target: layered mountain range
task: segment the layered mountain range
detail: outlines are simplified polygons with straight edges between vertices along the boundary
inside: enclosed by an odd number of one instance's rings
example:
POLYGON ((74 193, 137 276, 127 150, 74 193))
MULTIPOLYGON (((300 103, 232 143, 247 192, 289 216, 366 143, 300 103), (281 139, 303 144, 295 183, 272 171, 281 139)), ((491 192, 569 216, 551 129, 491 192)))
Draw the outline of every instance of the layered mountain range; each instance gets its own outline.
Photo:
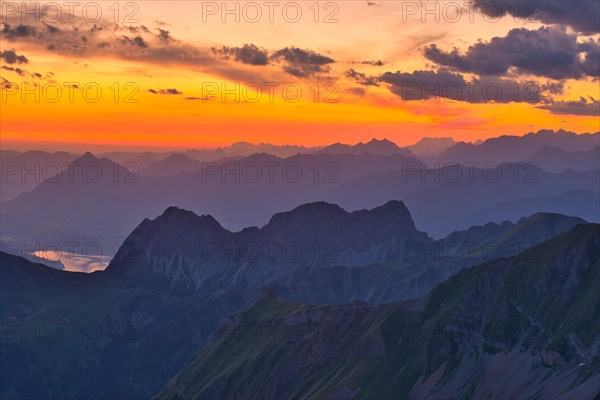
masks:
POLYGON ((240 143, 225 148, 171 153, 108 153, 96 158, 93 154, 2 152, 2 184, 0 280, 0 398, 97 398, 101 399, 284 398, 538 398, 591 399, 600 395, 600 255, 600 178, 599 133, 579 135, 563 131, 542 131, 522 136, 504 136, 477 143, 457 143, 447 138, 427 139, 405 149, 388 140, 313 148, 240 143), (111 258, 94 273, 72 273, 62 261, 45 264, 31 262, 45 243, 88 266, 111 258), (44 178, 32 184, 22 177, 44 178))
POLYGON ((106 270, 107 274, 165 291, 201 291, 210 292, 234 288, 275 289, 299 300, 317 299, 326 303, 339 303, 358 299, 377 303, 420 296, 461 268, 495 258, 514 255, 526 248, 549 238, 579 223, 585 223, 582 219, 555 214, 538 213, 517 223, 487 224, 456 232, 441 240, 434 240, 416 228, 409 211, 401 201, 391 201, 372 210, 348 212, 336 205, 323 202, 306 204, 288 212, 276 214, 263 228, 251 227, 238 232, 229 232, 209 215, 198 216, 191 212, 172 207, 154 220, 144 220, 127 238, 106 270))
POLYGON ((578 218, 539 213, 517 222, 491 223, 456 232, 442 240, 435 240, 417 229, 403 202, 393 201, 371 210, 348 212, 338 206, 322 202, 307 204, 288 212, 275 214, 263 228, 250 227, 239 232, 226 231, 213 217, 171 207, 153 220, 145 220, 130 234, 106 270, 88 274, 63 272, 3 252, 0 294, 4 339, 2 351, 2 397, 81 398, 93 393, 99 398, 147 398, 157 393, 183 366, 193 352, 206 345, 224 318, 256 301, 266 292, 274 292, 291 300, 309 303, 340 304, 362 300, 372 305, 419 298, 458 271, 473 265, 505 257, 530 261, 531 254, 522 251, 586 222, 578 218))
POLYGON ((110 256, 141 219, 156 214, 174 204, 198 213, 210 213, 229 230, 240 230, 249 225, 264 226, 273 212, 284 211, 309 202, 322 201, 333 202, 349 210, 373 208, 391 199, 401 199, 411 210, 416 226, 436 238, 442 238, 453 231, 490 222, 514 221, 540 211, 577 216, 592 222, 600 222, 600 213, 598 209, 600 172, 597 135, 577 135, 567 132, 541 132, 521 137, 506 136, 467 146, 477 153, 459 152, 459 143, 432 158, 419 156, 388 141, 373 141, 353 146, 341 145, 290 156, 283 158, 264 153, 205 162, 183 155, 171 155, 144 167, 126 162, 120 163, 86 153, 67 167, 16 198, 2 203, 2 242, 22 244, 33 249, 36 243, 96 243, 110 256), (554 161, 557 157, 544 146, 562 146, 560 152, 575 151, 558 158, 572 160, 571 167, 554 161), (512 148, 518 148, 521 153, 507 156, 512 148))

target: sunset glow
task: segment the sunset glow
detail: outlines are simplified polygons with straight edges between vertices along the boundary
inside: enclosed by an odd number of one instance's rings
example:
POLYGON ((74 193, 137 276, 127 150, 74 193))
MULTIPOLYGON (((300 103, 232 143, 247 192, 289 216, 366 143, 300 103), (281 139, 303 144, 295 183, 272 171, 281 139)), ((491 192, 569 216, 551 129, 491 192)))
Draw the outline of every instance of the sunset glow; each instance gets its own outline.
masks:
POLYGON ((573 65, 598 49, 598 34, 557 27, 544 28, 543 22, 509 15, 496 19, 463 5, 460 9, 439 3, 428 11, 412 8, 418 2, 358 2, 282 3, 272 11, 272 22, 268 22, 269 8, 259 7, 263 21, 254 22, 253 10, 243 3, 187 2, 117 2, 122 11, 116 15, 116 6, 101 2, 102 16, 98 20, 76 8, 71 16, 65 9, 59 19, 51 3, 31 3, 30 8, 38 7, 38 19, 24 13, 20 3, 2 2, 2 64, 2 147, 20 149, 50 146, 79 149, 96 144, 102 148, 137 146, 162 149, 219 146, 243 140, 255 143, 322 145, 334 142, 350 143, 384 137, 404 146, 414 143, 424 136, 452 136, 457 140, 474 141, 504 134, 523 134, 552 126, 578 132, 598 131, 598 77, 591 70, 570 76, 559 72, 570 65, 558 65, 553 68, 509 66, 507 72, 487 75, 454 67, 431 55, 435 49, 440 55, 455 49, 465 58, 474 44, 499 42, 513 30, 526 29, 554 41, 588 43, 596 49, 574 55, 573 65), (446 71, 463 75, 465 82, 478 79, 483 85, 459 88, 441 78, 432 86, 411 75, 415 71, 446 71), (402 84, 385 78, 385 74, 408 74, 402 84), (403 99, 400 91, 418 91, 417 99, 403 99), (571 102, 580 108, 556 107, 560 102, 571 102), (302 9, 302 15, 296 23, 292 8, 302 9), (474 98, 484 96, 484 100, 469 101, 469 89, 474 91, 474 98), (6 52, 13 52, 25 61, 9 59, 6 52), (498 85, 509 80, 513 86, 498 85))

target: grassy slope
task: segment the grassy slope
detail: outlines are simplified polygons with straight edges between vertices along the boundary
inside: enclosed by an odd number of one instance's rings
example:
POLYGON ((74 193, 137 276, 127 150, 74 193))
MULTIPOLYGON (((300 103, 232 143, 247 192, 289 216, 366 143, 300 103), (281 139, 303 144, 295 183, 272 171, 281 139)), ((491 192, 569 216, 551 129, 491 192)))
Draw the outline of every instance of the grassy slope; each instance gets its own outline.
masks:
POLYGON ((336 393, 363 398, 407 398, 411 388, 419 377, 427 377, 443 365, 445 369, 441 384, 461 362, 460 346, 467 342, 447 333, 451 327, 460 327, 461 320, 465 315, 477 322, 477 330, 485 337, 483 349, 489 353, 504 351, 494 347, 499 343, 510 347, 517 343, 523 333, 535 336, 539 344, 549 337, 559 353, 568 334, 575 334, 587 346, 600 335, 598 317, 600 299, 597 288, 600 284, 599 225, 588 224, 577 226, 564 234, 533 247, 515 257, 488 263, 464 270, 438 286, 417 306, 413 303, 400 303, 371 308, 345 309, 341 307, 304 305, 270 297, 264 298, 239 314, 247 324, 265 324, 275 317, 281 321, 271 337, 235 337, 224 327, 208 347, 195 354, 181 372, 173 378, 157 397, 166 399, 206 397, 233 398, 239 395, 245 398, 323 398, 336 393), (330 343, 318 341, 310 334, 303 335, 297 340, 287 341, 283 331, 293 325, 307 330, 309 316, 325 326, 339 327, 337 339, 330 343))

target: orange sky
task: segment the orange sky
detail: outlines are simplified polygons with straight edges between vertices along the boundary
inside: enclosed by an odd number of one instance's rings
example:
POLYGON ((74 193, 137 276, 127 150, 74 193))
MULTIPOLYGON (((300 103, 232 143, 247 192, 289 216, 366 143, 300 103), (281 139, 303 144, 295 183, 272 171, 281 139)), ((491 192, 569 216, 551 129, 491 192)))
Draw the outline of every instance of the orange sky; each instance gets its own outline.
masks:
MULTIPOLYGON (((222 15, 221 10, 203 9, 210 2, 147 2, 121 3, 118 17, 108 2, 102 2, 102 19, 93 22, 76 9, 73 21, 58 21, 46 14, 37 22, 17 9, 2 7, 2 22, 14 27, 22 23, 36 28, 36 35, 17 37, 1 34, 0 52, 10 50, 27 57, 27 63, 2 61, 0 75, 12 88, 3 87, 0 102, 1 148, 107 148, 125 146, 140 148, 212 147, 240 141, 311 145, 323 145, 334 142, 352 143, 385 136, 401 145, 410 145, 424 136, 451 136, 458 140, 474 141, 504 134, 521 134, 545 128, 595 133, 600 126, 596 115, 555 114, 526 102, 495 103, 491 101, 477 104, 447 99, 403 100, 384 83, 364 86, 346 76, 350 68, 369 77, 397 71, 433 70, 438 68, 422 54, 423 46, 434 44, 447 51, 457 46, 463 52, 478 41, 504 36, 513 28, 539 29, 541 22, 516 21, 510 16, 491 22, 479 15, 457 17, 444 9, 445 14, 424 16, 395 2, 381 2, 368 7, 367 2, 320 2, 317 16, 311 2, 297 2, 303 13, 298 22, 290 22, 293 5, 285 16, 275 10, 272 23, 268 21, 268 9, 262 8, 262 19, 253 24, 251 10, 240 10, 240 22, 235 22, 235 15, 222 15), (285 69, 297 66, 280 59, 259 66, 217 57, 210 47, 240 47, 249 42, 271 53, 284 48, 305 49, 332 60, 316 72, 307 69, 308 76, 295 76, 285 69), (158 35, 159 29, 168 30, 169 38, 162 42, 158 35), (382 65, 368 65, 360 62, 382 60, 382 65), (163 94, 169 89, 176 89, 175 94, 163 94), (92 34, 95 25, 104 29, 92 34), (48 24, 58 31, 48 33, 48 24), (230 91, 225 96, 218 87, 230 91), (139 38, 140 47, 131 40, 139 38)), ((525 74, 518 80, 533 79, 540 85, 562 81, 565 91, 553 96, 554 101, 599 98, 597 78, 587 77, 556 80, 525 74)), ((581 35, 577 41, 598 40, 598 35, 581 35)), ((466 72, 466 80, 476 76, 466 72)), ((305 69, 316 65, 301 64, 305 69)))

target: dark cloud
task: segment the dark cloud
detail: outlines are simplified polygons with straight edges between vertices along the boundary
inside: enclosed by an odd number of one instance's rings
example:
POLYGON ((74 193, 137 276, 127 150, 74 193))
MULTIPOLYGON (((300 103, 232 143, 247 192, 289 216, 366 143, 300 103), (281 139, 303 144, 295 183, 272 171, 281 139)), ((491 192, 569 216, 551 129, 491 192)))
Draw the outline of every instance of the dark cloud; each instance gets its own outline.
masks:
POLYGON ((358 72, 353 69, 348 69, 344 74, 344 76, 348 78, 353 80, 359 84, 366 86, 380 86, 377 82, 377 78, 375 77, 370 77, 365 75, 367 74, 359 72, 358 72))
POLYGON ((149 92, 154 94, 169 95, 179 95, 184 93, 174 88, 169 88, 167 89, 160 89, 156 90, 154 89, 150 89, 148 90, 149 92))
POLYGON ((18 89, 18 85, 9 81, 5 78, 4 77, 0 77, 1 81, 2 79, 0 86, 1 88, 6 90, 11 89, 14 87, 18 89))
POLYGON ((548 110, 553 114, 562 114, 588 116, 600 116, 600 101, 590 97, 587 99, 581 96, 579 101, 554 101, 549 104, 537 107, 537 108, 548 110))
POLYGON ((14 27, 8 23, 4 22, 3 25, 2 34, 6 39, 10 40, 14 40, 18 38, 23 38, 33 36, 36 34, 35 28, 31 26, 23 24, 20 24, 14 27))
POLYGON ((227 60, 231 59, 246 64, 263 66, 267 65, 271 62, 282 63, 284 71, 297 77, 306 78, 317 74, 330 72, 330 68, 328 64, 336 62, 331 58, 320 54, 314 51, 292 47, 288 47, 276 51, 270 54, 268 50, 259 47, 253 44, 246 44, 241 47, 232 47, 224 46, 220 48, 212 48, 213 53, 220 59, 227 60))
POLYGON ((11 64, 25 64, 29 63, 29 60, 23 55, 17 55, 17 54, 14 49, 10 49, 12 50, 8 50, 1 52, 0 53, 0 59, 3 59, 6 63, 11 64))
POLYGON ((245 64, 256 65, 267 65, 269 62, 269 56, 267 50, 260 48, 253 44, 246 44, 241 47, 230 47, 224 46, 220 48, 212 48, 212 50, 219 58, 227 60, 232 59, 245 64))
POLYGON ((150 32, 150 31, 146 26, 142 25, 138 27, 134 26, 129 26, 128 28, 131 33, 145 33, 149 34, 150 32))
POLYGON ((327 65, 336 62, 331 58, 320 54, 314 51, 302 49, 294 47, 286 47, 286 48, 279 50, 272 54, 271 60, 284 63, 284 71, 296 77, 305 78, 321 73, 328 73, 332 69, 327 65))
POLYGON ((466 52, 462 53, 456 48, 451 51, 445 52, 433 44, 424 49, 424 56, 439 65, 451 68, 461 72, 466 72, 482 75, 503 75, 514 69, 516 73, 526 73, 556 79, 579 78, 586 75, 596 76, 600 73, 597 68, 599 47, 597 43, 591 41, 584 44, 577 43, 577 35, 567 33, 563 28, 549 27, 543 27, 532 31, 522 28, 510 30, 506 37, 494 37, 488 42, 479 42, 469 47, 466 52), (587 53, 586 58, 582 60, 579 55, 587 53))
POLYGON ((67 52, 74 55, 79 55, 83 54, 87 51, 88 47, 87 43, 91 37, 89 33, 81 31, 79 27, 68 23, 59 27, 40 21, 35 24, 13 24, 9 17, 5 18, 9 20, 3 23, 3 28, 0 35, 3 41, 5 39, 11 42, 16 41, 28 43, 42 46, 47 50, 59 52, 67 52))
POLYGON ((359 62, 360 64, 376 66, 382 66, 386 64, 383 61, 379 60, 373 61, 375 60, 369 60, 365 61, 361 61, 359 62))
POLYGON ((435 71, 420 70, 411 73, 401 72, 387 72, 379 77, 378 81, 386 84, 391 92, 407 101, 412 101, 432 99, 445 99, 449 101, 458 101, 472 103, 498 103, 525 102, 535 104, 542 102, 548 102, 551 94, 555 94, 559 87, 540 85, 532 81, 518 81, 507 79, 491 79, 483 78, 466 80, 464 76, 446 69, 435 71))
POLYGON ((158 39, 163 42, 168 42, 172 40, 174 40, 173 39, 168 30, 165 30, 158 28, 159 33, 157 36, 158 39))
POLYGON ((591 38, 589 40, 579 45, 581 51, 585 53, 584 58, 582 62, 582 69, 587 75, 591 76, 596 77, 600 76, 600 41, 594 42, 591 38))
POLYGON ((570 26, 576 31, 582 33, 591 34, 600 32, 600 2, 595 0, 573 1, 568 1, 546 0, 542 1, 520 0, 473 0, 474 9, 480 10, 484 14, 494 18, 506 15, 511 15, 521 20, 526 19, 538 21, 549 24, 558 24, 570 26))
POLYGON ((43 21, 42 21, 45 26, 46 26, 46 30, 51 34, 55 34, 60 32, 60 29, 43 21))
POLYGON ((118 39, 121 43, 132 46, 136 46, 142 48, 148 48, 148 45, 146 41, 141 36, 137 36, 133 38, 123 35, 118 39))
POLYGON ((26 72, 28 71, 22 70, 23 69, 17 67, 17 68, 14 67, 2 66, 2 69, 14 72, 20 76, 27 76, 30 75, 26 72))
POLYGON ((147 44, 142 37, 138 36, 134 38, 133 41, 136 45, 143 48, 147 48, 148 46, 147 44))

